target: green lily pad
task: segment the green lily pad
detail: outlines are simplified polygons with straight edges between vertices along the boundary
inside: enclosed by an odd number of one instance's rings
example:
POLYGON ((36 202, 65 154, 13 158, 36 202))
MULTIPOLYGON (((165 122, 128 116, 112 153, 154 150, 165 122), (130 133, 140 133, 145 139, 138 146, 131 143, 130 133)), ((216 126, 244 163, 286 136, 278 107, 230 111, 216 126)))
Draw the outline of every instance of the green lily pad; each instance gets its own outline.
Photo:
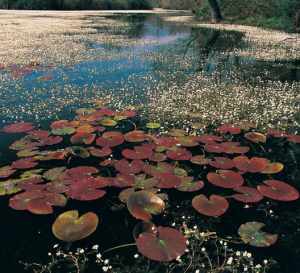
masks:
POLYGON ((160 126, 160 123, 154 122, 150 122, 146 124, 146 127, 149 129, 156 129, 160 128, 161 124, 160 126))
POLYGON ((74 133, 75 131, 76 130, 72 127, 66 127, 62 128, 54 129, 52 131, 52 134, 57 135, 70 135, 74 133))
POLYGON ((267 233, 261 230, 265 225, 264 223, 256 222, 248 222, 246 223, 241 225, 238 230, 238 234, 239 234, 243 242, 252 246, 259 247, 268 247, 277 242, 278 236, 277 234, 273 234, 267 233))

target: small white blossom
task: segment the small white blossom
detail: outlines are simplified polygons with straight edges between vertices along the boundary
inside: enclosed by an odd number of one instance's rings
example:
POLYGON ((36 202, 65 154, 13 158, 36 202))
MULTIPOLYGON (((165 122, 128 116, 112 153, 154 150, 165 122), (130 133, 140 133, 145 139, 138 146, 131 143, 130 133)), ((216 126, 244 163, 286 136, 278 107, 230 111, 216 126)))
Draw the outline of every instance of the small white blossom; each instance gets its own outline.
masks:
POLYGON ((134 257, 136 260, 139 256, 140 255, 136 253, 135 255, 134 253, 134 257))
POLYGON ((93 245, 92 248, 94 250, 98 250, 99 246, 100 245, 95 244, 97 245, 93 245))
POLYGON ((109 270, 109 267, 105 266, 103 266, 102 269, 105 273, 106 272, 109 270))
POLYGON ((227 259, 227 264, 230 265, 231 265, 233 261, 233 257, 229 257, 228 261, 227 259))

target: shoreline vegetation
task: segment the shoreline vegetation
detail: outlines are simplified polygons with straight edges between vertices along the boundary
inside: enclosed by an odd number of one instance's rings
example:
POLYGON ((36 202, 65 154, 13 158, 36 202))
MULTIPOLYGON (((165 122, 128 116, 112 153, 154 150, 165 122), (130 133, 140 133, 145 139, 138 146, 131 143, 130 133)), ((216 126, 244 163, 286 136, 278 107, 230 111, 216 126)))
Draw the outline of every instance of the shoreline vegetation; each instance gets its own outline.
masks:
POLYGON ((202 23, 223 23, 227 24, 253 26, 284 31, 289 33, 296 32, 300 32, 300 2, 297 0, 249 0, 246 2, 243 0, 225 0, 221 1, 213 0, 124 0, 39 0, 0 0, 0 9, 33 10, 63 10, 61 11, 74 10, 82 11, 91 10, 137 10, 150 10, 158 8, 169 10, 178 10, 179 13, 183 10, 188 10, 193 12, 194 19, 202 23))

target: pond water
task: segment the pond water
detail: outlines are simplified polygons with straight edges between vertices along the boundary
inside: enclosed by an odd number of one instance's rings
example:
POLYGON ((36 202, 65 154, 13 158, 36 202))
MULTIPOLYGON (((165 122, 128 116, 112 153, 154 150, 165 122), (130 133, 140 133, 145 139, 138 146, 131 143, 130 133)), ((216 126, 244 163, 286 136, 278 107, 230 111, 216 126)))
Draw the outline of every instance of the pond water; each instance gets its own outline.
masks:
MULTIPOLYGON (((0 127, 18 121, 32 122, 43 129, 48 129, 51 122, 61 119, 74 119, 76 109, 92 106, 96 101, 105 100, 109 108, 121 110, 134 106, 140 116, 132 118, 139 128, 146 130, 144 124, 149 121, 162 123, 157 132, 163 133, 171 128, 183 128, 190 132, 199 133, 214 128, 221 123, 245 120, 257 122, 260 129, 274 127, 286 130, 290 133, 296 133, 299 128, 300 58, 283 57, 292 49, 279 46, 261 45, 249 40, 242 32, 217 30, 167 22, 160 15, 127 15, 105 16, 86 15, 83 19, 83 34, 72 31, 59 34, 61 39, 72 40, 79 50, 69 55, 67 46, 58 60, 46 55, 42 60, 29 59, 27 64, 16 62, 0 66, 0 127), (267 49, 275 51, 273 59, 259 57, 256 52, 267 49), (105 20, 111 22, 104 25, 105 20)), ((0 206, 2 215, 0 240, 1 244, 0 254, 1 266, 5 272, 24 272, 24 266, 17 261, 45 263, 48 253, 57 241, 51 231, 51 226, 58 214, 74 208, 81 212, 94 211, 101 219, 97 231, 86 239, 71 245, 73 249, 99 244, 102 250, 119 245, 133 242, 132 231, 137 222, 118 199, 119 189, 108 189, 105 197, 96 201, 82 202, 70 199, 64 208, 55 208, 53 214, 44 216, 35 215, 28 212, 14 210, 8 207, 10 196, 0 196, 0 206)), ((261 263, 265 259, 273 259, 278 262, 268 272, 285 273, 300 272, 300 212, 299 201, 289 202, 280 202, 264 199, 261 203, 249 206, 230 200, 230 211, 218 218, 202 216, 192 209, 190 204, 195 193, 182 193, 172 189, 163 191, 169 194, 168 208, 163 216, 155 216, 155 224, 170 226, 176 221, 176 228, 184 221, 190 226, 196 225, 204 231, 215 231, 223 237, 230 236, 237 237, 237 229, 241 224, 251 221, 264 222, 269 233, 279 234, 279 242, 268 248, 258 248, 242 245, 236 249, 251 251, 256 263, 261 263)), ((246 141, 241 135, 231 138, 251 147, 248 156, 266 157, 273 162, 282 162, 286 168, 277 175, 247 174, 247 185, 256 186, 264 179, 276 179, 285 181, 299 189, 300 174, 299 169, 300 149, 299 144, 287 142, 281 139, 269 139, 263 147, 246 141)), ((108 253, 105 257, 111 259, 113 264, 119 259, 122 265, 116 273, 141 272, 137 270, 130 271, 130 266, 146 271, 133 256, 137 251, 134 247, 108 253)), ((14 152, 7 147, 24 135, 0 133, 0 168, 17 159, 14 152)), ((39 167, 46 169, 65 165, 69 168, 84 165, 99 166, 99 159, 92 158, 84 159, 76 157, 69 162, 41 162, 39 167)), ((178 165, 196 178, 204 181, 207 171, 214 170, 210 166, 204 168, 185 162, 178 165)), ((213 186, 206 186, 205 194, 217 193, 229 197, 233 191, 217 189, 213 186)), ((117 129, 126 132, 132 129, 132 124, 121 121, 117 129)), ((69 144, 65 138, 56 148, 64 148, 69 144)), ((179 267, 171 272, 190 272, 179 267)), ((120 159, 122 150, 118 149, 114 156, 120 159)), ((101 168, 100 175, 107 176, 106 168, 101 168)), ((155 265, 149 263, 149 272, 154 272, 155 265)), ((192 148, 193 155, 198 153, 198 148, 192 148)), ((88 272, 95 272, 92 265, 88 272)), ((132 143, 124 146, 132 148, 132 143)))

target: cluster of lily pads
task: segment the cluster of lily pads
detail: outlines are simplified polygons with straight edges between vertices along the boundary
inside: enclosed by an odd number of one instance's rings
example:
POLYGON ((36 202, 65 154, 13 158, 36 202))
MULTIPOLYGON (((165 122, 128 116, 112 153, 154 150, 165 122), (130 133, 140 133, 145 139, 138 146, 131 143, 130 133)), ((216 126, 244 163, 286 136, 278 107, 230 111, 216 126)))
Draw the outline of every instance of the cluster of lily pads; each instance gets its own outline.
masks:
MULTIPOLYGON (((285 202, 293 201, 299 198, 299 191, 288 183, 271 177, 283 170, 284 164, 261 157, 249 156, 253 147, 261 147, 272 138, 281 138, 296 145, 300 143, 300 136, 288 134, 280 131, 270 130, 265 134, 256 131, 254 124, 245 122, 238 124, 225 124, 217 128, 213 134, 189 135, 184 130, 172 129, 166 134, 161 134, 159 130, 160 124, 152 122, 137 128, 137 111, 130 109, 120 111, 112 110, 101 106, 94 109, 77 109, 75 120, 60 120, 52 122, 49 130, 38 129, 30 122, 21 122, 8 125, 1 129, 4 134, 22 134, 21 138, 11 143, 10 148, 20 158, 8 165, 0 167, 0 195, 12 195, 9 200, 9 206, 14 209, 28 211, 35 214, 52 214, 55 206, 65 207, 69 199, 84 201, 92 201, 105 197, 107 188, 120 188, 119 198, 121 202, 125 203, 131 216, 144 222, 143 232, 137 235, 135 239, 138 251, 151 260, 169 262, 183 255, 186 249, 187 239, 180 231, 171 227, 156 226, 154 216, 164 213, 168 200, 168 195, 173 191, 196 193, 189 204, 202 215, 210 217, 221 217, 230 207, 229 199, 234 199, 242 203, 257 203, 265 198, 285 202), (209 196, 203 193, 208 186, 217 192, 221 189, 233 192, 228 196, 216 193, 209 196), (81 164, 92 158, 94 163, 67 168, 77 158, 81 164), (252 174, 259 174, 263 179, 253 186, 252 174)), ((52 227, 53 234, 62 241, 71 242, 83 239, 93 233, 97 228, 99 221, 98 216, 91 211, 79 217, 78 211, 68 211, 58 216, 52 227)), ((242 242, 258 247, 266 247, 274 244, 279 236, 262 231, 264 224, 259 222, 248 222, 241 225, 238 231, 242 242)))

